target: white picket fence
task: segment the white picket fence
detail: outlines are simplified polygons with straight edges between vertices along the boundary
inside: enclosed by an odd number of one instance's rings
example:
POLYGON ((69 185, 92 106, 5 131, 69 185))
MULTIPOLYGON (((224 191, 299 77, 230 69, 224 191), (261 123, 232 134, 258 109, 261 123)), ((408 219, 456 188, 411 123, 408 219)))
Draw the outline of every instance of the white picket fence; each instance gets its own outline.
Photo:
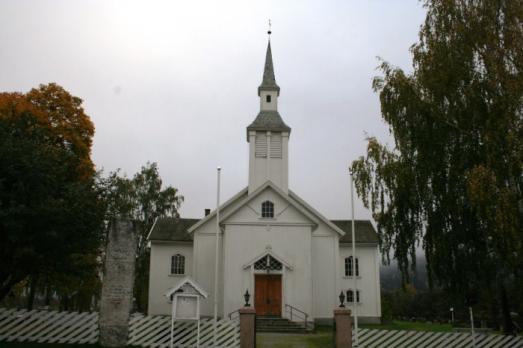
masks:
MULTIPOLYGON (((359 348, 457 348, 471 348, 473 347, 471 334, 448 332, 431 332, 413 331, 391 330, 363 329, 359 331, 359 348)), ((507 336, 495 334, 485 334, 475 333, 475 348, 518 348, 523 347, 523 337, 513 336, 507 336)))
MULTIPOLYGON (((29 311, 0 308, 0 342, 4 341, 81 344, 93 344, 98 342, 98 312, 87 313, 35 310, 29 311)), ((132 314, 130 321, 128 345, 141 347, 162 348, 170 347, 171 320, 169 316, 145 316, 141 314, 132 314)), ((239 347, 239 325, 238 321, 220 320, 217 324, 217 343, 220 348, 234 348, 239 347)), ((176 321, 173 333, 175 347, 180 348, 196 347, 197 335, 196 322, 190 322, 176 321)), ((200 323, 200 348, 212 347, 214 343, 214 325, 211 319, 202 319, 200 323)))
MULTIPOLYGON (((98 342, 98 312, 88 313, 66 312, 35 310, 29 311, 0 308, 0 342, 5 341, 82 344, 92 344, 98 342)), ((443 333, 412 331, 361 329, 359 333, 359 348, 467 348, 472 347, 471 335, 466 333, 443 333)), ((156 348, 166 348, 170 346, 170 316, 146 316, 139 314, 133 314, 130 319, 130 327, 128 345, 133 346, 156 348)), ((523 337, 506 336, 493 334, 479 334, 475 334, 476 348, 523 348, 523 337)), ((222 320, 217 323, 217 345, 222 348, 234 348, 239 347, 239 321, 222 320)), ((196 322, 175 322, 174 337, 175 347, 182 348, 191 348, 196 346, 196 322)), ((213 346, 213 320, 205 319, 200 322, 200 347, 209 348, 213 346)))

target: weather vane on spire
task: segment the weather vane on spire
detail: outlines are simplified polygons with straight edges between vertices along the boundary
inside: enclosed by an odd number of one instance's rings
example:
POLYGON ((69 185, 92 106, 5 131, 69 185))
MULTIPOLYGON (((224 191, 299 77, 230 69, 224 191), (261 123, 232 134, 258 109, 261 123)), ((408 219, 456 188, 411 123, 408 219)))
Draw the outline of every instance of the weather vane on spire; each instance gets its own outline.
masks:
POLYGON ((271 29, 271 20, 269 19, 268 23, 269 29, 267 33, 268 33, 269 37, 269 39, 272 32, 271 29))

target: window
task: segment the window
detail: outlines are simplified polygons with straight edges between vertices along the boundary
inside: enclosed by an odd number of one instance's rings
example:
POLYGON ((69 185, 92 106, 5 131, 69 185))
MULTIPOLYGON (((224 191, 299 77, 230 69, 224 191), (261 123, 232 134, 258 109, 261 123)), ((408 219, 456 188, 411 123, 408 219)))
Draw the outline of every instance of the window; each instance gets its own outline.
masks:
POLYGON ((271 95, 267 95, 266 98, 266 102, 269 103, 271 102, 271 95))
MULTIPOLYGON (((347 290, 346 293, 347 303, 351 303, 354 302, 353 294, 353 290, 351 289, 349 290, 347 290)), ((358 289, 356 292, 356 302, 359 303, 360 303, 360 292, 358 289)))
POLYGON ((185 273, 185 258, 183 255, 177 254, 171 257, 171 274, 180 275, 186 274, 185 273))
POLYGON ((266 201, 262 203, 262 218, 273 218, 274 216, 274 205, 273 203, 269 201, 266 201))
MULTIPOLYGON (((351 277, 352 275, 353 277, 353 267, 352 263, 353 259, 352 256, 348 256, 350 257, 345 258, 345 276, 351 277)), ((356 276, 359 276, 359 265, 358 258, 356 258, 355 261, 355 268, 356 276)))

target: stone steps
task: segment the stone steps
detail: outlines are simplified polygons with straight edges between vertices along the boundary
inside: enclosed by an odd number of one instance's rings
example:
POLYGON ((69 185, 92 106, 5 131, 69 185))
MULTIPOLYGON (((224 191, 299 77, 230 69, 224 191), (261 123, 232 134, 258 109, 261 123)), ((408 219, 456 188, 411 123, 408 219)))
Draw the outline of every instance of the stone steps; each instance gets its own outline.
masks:
POLYGON ((310 331, 306 329, 301 325, 297 323, 289 321, 288 319, 282 318, 278 318, 256 317, 256 332, 267 332, 290 333, 306 333, 310 331))

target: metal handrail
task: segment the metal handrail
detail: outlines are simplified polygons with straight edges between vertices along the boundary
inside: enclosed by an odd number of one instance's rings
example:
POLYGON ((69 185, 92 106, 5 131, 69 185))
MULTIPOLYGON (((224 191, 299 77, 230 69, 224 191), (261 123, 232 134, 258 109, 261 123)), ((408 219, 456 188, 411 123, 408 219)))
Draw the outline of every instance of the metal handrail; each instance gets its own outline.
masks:
POLYGON ((293 321, 293 312, 296 312, 301 315, 297 315, 298 320, 299 319, 302 319, 304 323, 304 328, 307 329, 309 328, 309 319, 308 321, 309 316, 307 313, 295 307, 288 304, 285 304, 285 308, 287 312, 288 311, 290 315, 290 321, 293 321))

